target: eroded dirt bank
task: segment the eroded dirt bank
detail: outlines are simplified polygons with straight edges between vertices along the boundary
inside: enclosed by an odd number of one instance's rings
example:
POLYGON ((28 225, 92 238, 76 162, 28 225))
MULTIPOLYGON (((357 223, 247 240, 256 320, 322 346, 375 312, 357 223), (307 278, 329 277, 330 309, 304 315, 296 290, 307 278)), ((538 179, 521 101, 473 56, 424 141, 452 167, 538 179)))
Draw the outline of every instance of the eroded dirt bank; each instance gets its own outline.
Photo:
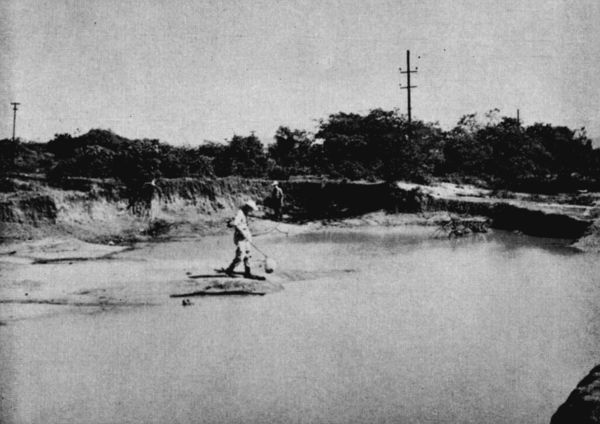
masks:
MULTIPOLYGON (((3 182, 0 197, 0 233, 4 241, 68 236, 87 241, 121 243, 143 240, 165 234, 177 237, 190 237, 224 231, 224 224, 244 199, 252 198, 261 203, 269 196, 271 182, 267 180, 232 178, 159 180, 155 186, 133 198, 126 188, 113 181, 88 179, 69 179, 54 187, 40 177, 16 176, 3 182)), ((599 237, 600 195, 593 193, 553 196, 500 192, 447 183, 421 185, 398 182, 394 184, 305 180, 282 182, 286 196, 286 223, 327 222, 359 217, 379 211, 387 213, 388 217, 369 218, 387 226, 392 221, 422 223, 424 216, 445 212, 465 216, 482 216, 489 219, 493 227, 518 231, 533 235, 578 240, 574 246, 582 250, 596 251, 600 249, 599 237), (389 217, 399 213, 410 214, 399 220, 389 217)))

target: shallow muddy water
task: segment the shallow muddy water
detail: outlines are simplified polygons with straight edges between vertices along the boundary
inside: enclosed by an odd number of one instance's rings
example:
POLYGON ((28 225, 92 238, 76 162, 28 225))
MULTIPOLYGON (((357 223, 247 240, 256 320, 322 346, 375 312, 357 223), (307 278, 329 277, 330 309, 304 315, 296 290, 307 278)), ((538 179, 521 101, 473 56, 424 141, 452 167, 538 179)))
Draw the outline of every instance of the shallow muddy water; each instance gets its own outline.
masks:
MULTIPOLYGON (((231 237, 211 237, 200 241, 150 245, 118 255, 119 260, 77 264, 35 265, 9 271, 4 277, 53 282, 57 275, 85 279, 106 286, 125 284, 123 280, 150 281, 127 295, 153 301, 147 306, 126 306, 110 309, 51 305, 49 313, 12 321, 0 327, 1 357, 2 423, 263 423, 267 422, 338 423, 516 423, 546 423, 580 378, 597 362, 600 345, 600 262, 595 255, 575 254, 557 241, 500 233, 483 238, 459 240, 431 239, 429 229, 344 230, 258 239, 259 246, 279 262, 275 277, 284 283, 284 291, 262 297, 192 298, 193 306, 185 307, 159 290, 161 280, 190 267, 199 270, 227 263, 232 253, 231 237)), ((32 305, 0 305, 23 309, 32 305)))

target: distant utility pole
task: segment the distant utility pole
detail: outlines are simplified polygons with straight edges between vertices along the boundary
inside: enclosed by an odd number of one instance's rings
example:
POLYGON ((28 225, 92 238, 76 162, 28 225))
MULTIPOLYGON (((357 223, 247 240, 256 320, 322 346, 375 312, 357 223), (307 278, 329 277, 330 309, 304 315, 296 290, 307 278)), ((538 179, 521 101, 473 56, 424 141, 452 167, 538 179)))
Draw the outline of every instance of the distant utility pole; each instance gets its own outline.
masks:
POLYGON ((18 109, 18 105, 20 105, 20 103, 15 102, 11 102, 11 104, 13 107, 14 114, 13 115, 13 128, 12 141, 15 142, 16 128, 16 114, 18 109))
POLYGON ((406 52, 407 70, 402 72, 402 68, 399 68, 401 74, 406 74, 407 78, 407 85, 403 87, 401 83, 399 88, 407 90, 407 106, 408 120, 409 128, 412 120, 411 111, 412 111, 411 104, 411 89, 418 86, 411 86, 410 77, 411 73, 417 73, 418 67, 411 71, 410 62, 410 52, 408 49, 406 52))
POLYGON ((517 111, 517 124, 520 125, 520 112, 518 108, 517 111))

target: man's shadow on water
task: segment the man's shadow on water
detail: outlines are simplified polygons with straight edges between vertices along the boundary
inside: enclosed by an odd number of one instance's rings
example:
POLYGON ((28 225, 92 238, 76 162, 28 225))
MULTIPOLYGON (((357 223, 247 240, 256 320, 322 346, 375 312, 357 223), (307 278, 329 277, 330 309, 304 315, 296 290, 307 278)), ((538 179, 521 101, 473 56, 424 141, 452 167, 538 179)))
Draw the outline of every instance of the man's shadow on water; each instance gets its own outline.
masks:
MULTIPOLYGON (((191 279, 195 279, 216 278, 232 278, 232 276, 223 273, 203 274, 193 274, 189 273, 188 272, 187 277, 191 279)), ((233 272, 233 277, 240 276, 240 277, 244 275, 244 273, 243 272, 239 272, 235 271, 237 272, 233 272)))
POLYGON ((194 279, 213 278, 219 278, 219 277, 223 278, 227 277, 226 275, 222 274, 218 274, 214 273, 216 274, 195 274, 187 275, 188 278, 194 279))
POLYGON ((233 271, 230 276, 229 274, 215 272, 214 274, 199 274, 185 273, 189 279, 207 279, 211 278, 213 279, 217 278, 226 279, 246 279, 263 281, 267 278, 265 276, 253 274, 248 276, 243 272, 237 271, 233 271))

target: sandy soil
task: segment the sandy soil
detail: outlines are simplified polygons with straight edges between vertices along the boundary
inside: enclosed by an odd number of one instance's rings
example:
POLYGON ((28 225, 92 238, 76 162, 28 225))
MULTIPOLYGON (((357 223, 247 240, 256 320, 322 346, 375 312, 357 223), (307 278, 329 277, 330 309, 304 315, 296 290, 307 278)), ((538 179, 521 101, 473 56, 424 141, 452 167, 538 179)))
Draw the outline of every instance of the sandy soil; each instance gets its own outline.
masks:
MULTIPOLYGON (((0 322, 33 317, 53 313, 58 305, 70 307, 111 308, 151 305, 164 302, 170 295, 207 291, 243 291, 253 293, 271 293, 282 289, 282 283, 295 276, 270 274, 266 281, 227 279, 219 276, 191 279, 184 275, 183 270, 193 274, 210 274, 215 263, 201 255, 192 263, 181 263, 175 258, 171 261, 159 263, 140 256, 139 252, 158 242, 177 241, 186 241, 203 247, 205 237, 231 232, 223 225, 206 226, 201 228, 182 225, 172 227, 168 233, 153 241, 147 241, 124 245, 89 243, 72 238, 49 238, 5 244, 0 249, 0 301, 3 305, 0 322)), ((343 228, 402 226, 435 226, 449 219, 449 214, 444 212, 425 214, 387 214, 382 211, 355 218, 325 222, 321 221, 302 224, 278 222, 260 218, 252 219, 251 226, 256 241, 262 237, 281 236, 343 228)), ((257 273, 264 274, 264 270, 258 268, 257 273)), ((210 242, 204 247, 210 251, 210 242)))

